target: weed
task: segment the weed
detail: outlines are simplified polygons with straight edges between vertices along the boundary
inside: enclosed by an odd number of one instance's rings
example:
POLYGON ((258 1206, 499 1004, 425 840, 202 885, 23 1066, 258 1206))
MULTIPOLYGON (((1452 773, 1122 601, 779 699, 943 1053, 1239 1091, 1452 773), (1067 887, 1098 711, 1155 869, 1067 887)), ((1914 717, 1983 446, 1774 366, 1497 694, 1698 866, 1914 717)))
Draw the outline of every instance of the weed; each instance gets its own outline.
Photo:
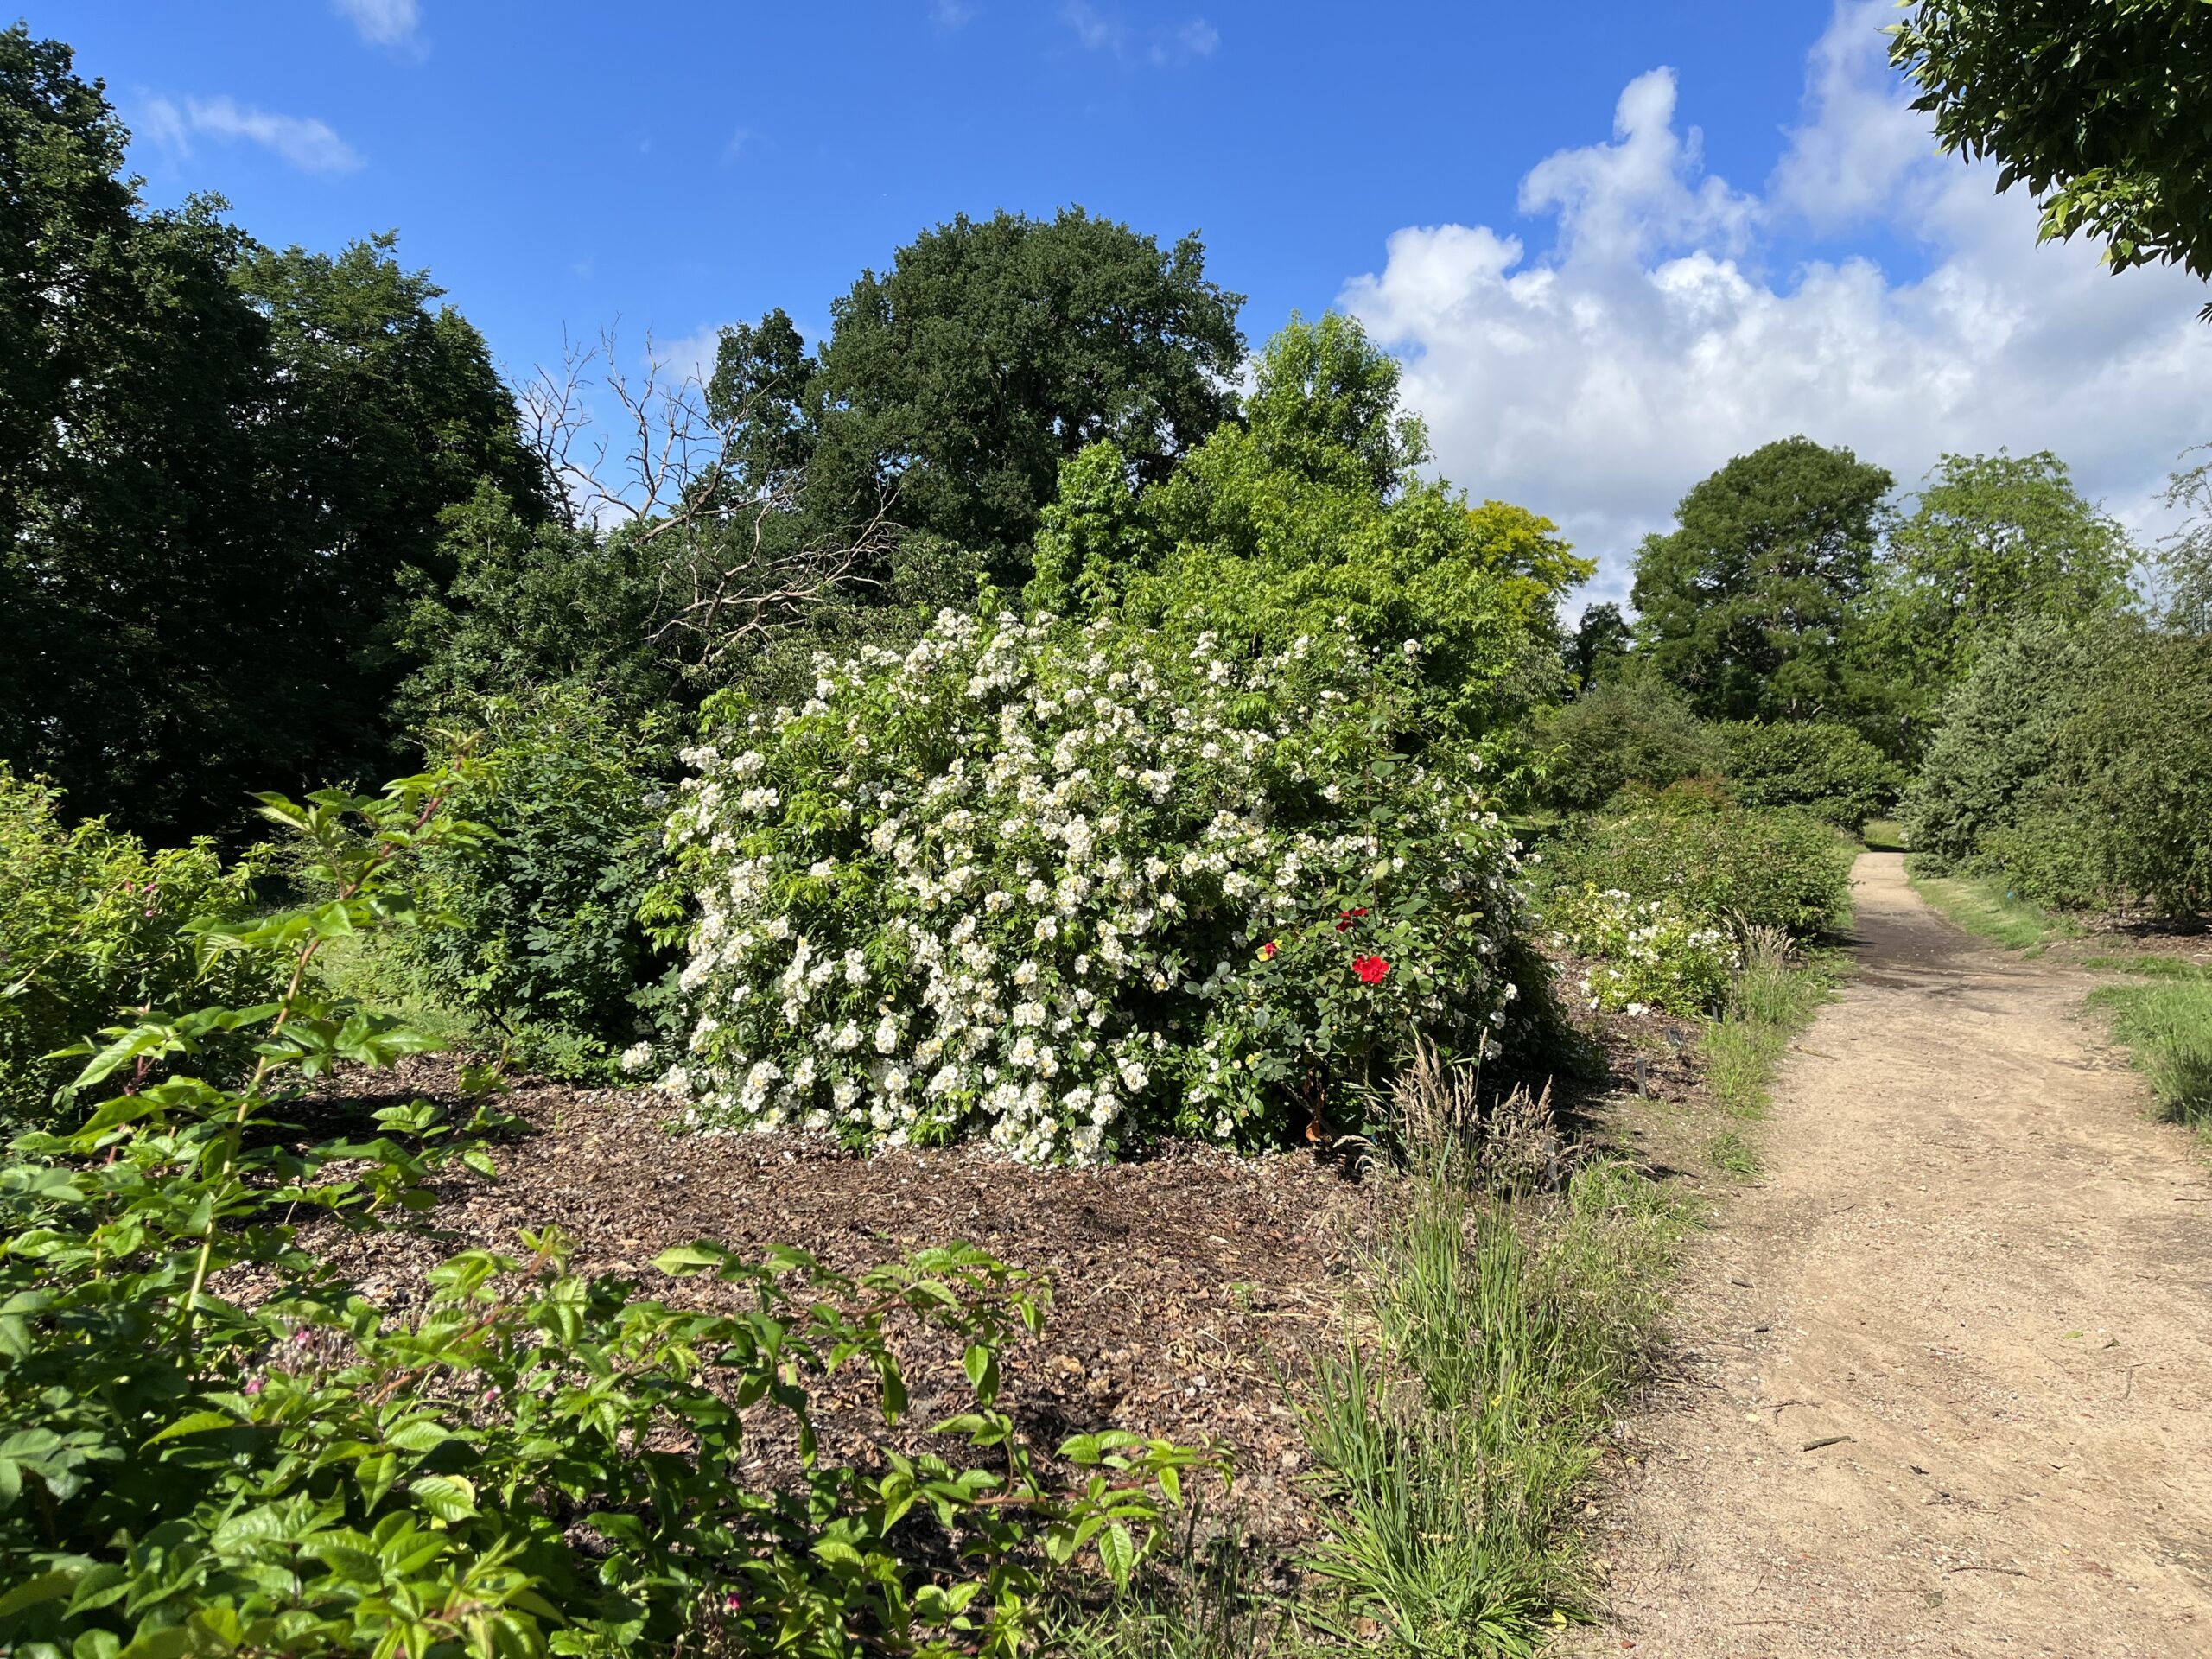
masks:
POLYGON ((2212 1137, 2212 978, 2193 978, 2136 985, 2108 985, 2091 993, 2090 1002, 2113 1012, 2113 1036, 2130 1050, 2132 1061, 2151 1084, 2165 1116, 2212 1137))
POLYGON ((1759 930, 1750 930, 1744 938, 1744 967, 1732 985, 1726 1010, 1707 1030, 1700 1043, 1707 1088, 1728 1113, 1746 1119, 1764 1116, 1770 1103, 1769 1084, 1791 1039, 1808 1020, 1831 989, 1833 976, 1825 960, 1801 959, 1786 938, 1759 930))

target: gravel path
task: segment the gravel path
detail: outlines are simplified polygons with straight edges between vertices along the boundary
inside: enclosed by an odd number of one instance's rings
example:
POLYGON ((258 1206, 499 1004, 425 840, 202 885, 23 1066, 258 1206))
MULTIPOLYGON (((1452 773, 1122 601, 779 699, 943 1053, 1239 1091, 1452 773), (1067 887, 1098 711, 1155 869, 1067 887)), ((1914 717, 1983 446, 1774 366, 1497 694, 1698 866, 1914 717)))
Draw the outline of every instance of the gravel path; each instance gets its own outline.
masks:
POLYGON ((1681 1656, 2067 1655, 2067 1659, 2212 1656, 2212 1173, 2197 1142, 2148 1116, 2148 1096, 2082 1015, 2083 980, 2063 968, 2021 961, 1967 938, 1921 904, 1894 855, 1866 855, 1856 869, 1860 971, 1796 1046, 1778 1085, 1762 1183, 1729 1201, 1688 1262, 1668 1384, 1630 1428, 1630 1477, 1592 1537, 1609 1574, 1611 1623, 1562 1644, 1571 1652, 1681 1656))

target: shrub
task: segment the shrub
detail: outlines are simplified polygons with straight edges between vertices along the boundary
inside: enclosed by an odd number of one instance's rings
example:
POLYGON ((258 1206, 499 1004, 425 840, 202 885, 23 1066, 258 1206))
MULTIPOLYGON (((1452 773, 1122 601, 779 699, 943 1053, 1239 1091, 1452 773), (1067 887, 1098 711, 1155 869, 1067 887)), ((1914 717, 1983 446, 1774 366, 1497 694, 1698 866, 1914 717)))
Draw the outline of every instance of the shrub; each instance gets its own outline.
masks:
POLYGON ((1542 911, 1554 945, 1592 962, 1579 986, 1591 1009, 1638 1014, 1651 1007, 1684 1014, 1716 1011, 1726 1001, 1740 953, 1726 930, 1691 918, 1673 897, 1637 900, 1620 889, 1604 890, 1586 884, 1576 892, 1554 893, 1542 911))
POLYGON ((454 788, 454 810, 493 831, 493 838, 433 851, 425 861, 425 891, 443 925, 402 935, 404 957, 434 997, 511 1038, 529 1062, 563 1075, 601 1075, 645 1029, 639 1001, 668 965, 646 934, 639 913, 662 867, 661 839, 671 798, 674 752, 653 730, 622 721, 594 693, 559 687, 485 704, 478 733, 445 741, 472 747, 480 761, 454 788))
POLYGON ((178 1075, 105 1101, 74 1134, 25 1135, 0 1169, 0 1650, 32 1656, 331 1652, 513 1658, 684 1649, 1014 1659, 1035 1630, 1048 1575, 1084 1552, 1118 1585, 1151 1548, 1182 1474, 1214 1459, 1111 1431, 1064 1444, 1079 1484, 1048 1486, 996 1401, 1002 1351, 1042 1321, 1040 1287, 970 1247, 944 1248, 846 1278, 790 1249, 746 1262, 707 1243, 668 1251, 654 1265, 665 1276, 711 1275, 734 1306, 712 1312, 641 1298, 632 1282, 574 1273, 557 1235, 524 1235, 522 1256, 471 1250, 431 1270, 427 1303, 404 1319, 381 1312, 302 1245, 298 1218, 372 1227, 429 1201, 428 1182, 493 1169, 486 1149, 427 1105, 384 1108, 371 1140, 304 1145, 286 1123, 303 1083, 344 1062, 379 1066, 429 1045, 403 1024, 317 990, 311 968, 326 941, 376 931, 417 912, 416 857, 478 834, 445 811, 450 774, 408 780, 379 797, 271 804, 306 836, 319 902, 202 935, 287 988, 272 1007, 210 1007, 121 1027, 84 1046, 86 1087, 175 1060, 178 1075), (900 1354, 925 1342, 957 1351, 969 1384, 928 1438, 951 1455, 883 1449, 868 1468, 825 1466, 816 1448, 810 1388, 850 1370, 886 1421, 906 1404, 900 1354), (212 1033, 257 1027, 261 1062, 237 1091, 187 1074, 212 1033))
POLYGON ((1582 884, 1622 890, 1636 901, 1667 900, 1690 921, 1705 925, 1777 927, 1799 936, 1821 932, 1847 912, 1851 852, 1832 827, 1804 812, 1742 809, 1664 796, 1624 815, 1597 821, 1552 855, 1552 881, 1567 891, 1582 884))
POLYGON ((1726 770, 1740 803, 1750 807, 1798 808, 1853 832, 1894 805, 1905 780, 1900 770, 1855 730, 1838 723, 1823 721, 1731 722, 1719 728, 1726 755, 1726 770))
POLYGON ((1944 706, 1942 723, 1904 798, 1900 813, 1905 838, 1926 874, 1945 875, 1972 862, 1986 835, 2010 827, 2037 801, 2053 760, 2060 729, 2081 705, 2105 636, 2038 620, 2024 625, 1988 647, 1944 706))
POLYGON ((1687 779, 1722 772, 1726 755, 1716 731, 1694 716, 1680 691, 1662 682, 1646 677, 1604 683, 1589 688, 1573 701, 1540 715, 1536 729, 1537 744, 1553 750, 1543 799, 1554 807, 1577 811, 1597 809, 1631 784, 1662 789, 1687 779))
POLYGON ((1082 629, 944 614, 913 651, 821 662, 815 696, 799 709, 732 711, 702 748, 671 831, 701 907, 682 980, 694 1017, 689 1053, 667 1077, 693 1124, 804 1125, 866 1143, 934 1141, 975 1130, 1027 1160, 1095 1159, 1163 1130, 1245 1145, 1281 1135, 1294 1102, 1317 1112, 1329 1092, 1428 1037, 1462 1054, 1492 1048, 1518 989, 1498 965, 1512 946, 1515 860, 1504 830, 1470 789, 1384 750, 1410 694, 1408 659, 1300 641, 1282 653, 1250 660, 1103 622, 1082 629))
POLYGON ((74 1066, 44 1058, 127 1007, 168 1008, 194 995, 251 1004, 270 991, 250 965, 221 957, 203 966, 182 924, 195 916, 229 920, 245 914, 254 903, 252 859, 226 868, 210 841, 156 851, 95 818, 70 827, 62 821, 62 796, 41 783, 17 779, 0 765, 0 1125, 45 1121, 74 1066))
POLYGON ((2212 639, 2145 632, 2101 656, 2072 717, 2061 727, 2041 800, 2011 830, 1986 839, 1990 858, 2017 874, 2022 890, 2044 902, 2117 909, 2142 906, 2166 914, 2190 916, 2212 910, 2212 639))

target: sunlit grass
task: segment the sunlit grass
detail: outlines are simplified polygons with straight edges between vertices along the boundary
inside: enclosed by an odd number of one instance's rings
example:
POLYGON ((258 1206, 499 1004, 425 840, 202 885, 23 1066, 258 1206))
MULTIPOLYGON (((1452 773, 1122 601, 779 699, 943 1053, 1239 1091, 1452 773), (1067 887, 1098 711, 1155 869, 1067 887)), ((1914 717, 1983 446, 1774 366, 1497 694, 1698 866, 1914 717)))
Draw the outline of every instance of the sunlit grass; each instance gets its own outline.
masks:
POLYGON ((1965 931, 2012 949, 2037 954, 2053 941, 2075 936, 2080 931, 2074 924, 2008 892, 2000 880, 1970 876, 1936 877, 1917 872, 1909 859, 1906 870, 1912 886, 1934 908, 1965 931))
POLYGON ((1332 1598, 1308 1612, 1316 1630, 1341 1637, 1364 1631, 1363 1646, 1402 1656, 1523 1655, 1538 1631, 1582 1614, 1593 1588, 1567 1519, 1642 1353, 1681 1216, 1657 1186, 1624 1164, 1585 1166, 1556 1198, 1512 1204, 1433 1177, 1406 1181, 1397 1217, 1360 1265, 1361 1327, 1339 1355, 1323 1357, 1304 1410, 1307 1435, 1319 1469, 1326 1534, 1307 1563, 1332 1598))
POLYGON ((2212 977, 2163 977, 2150 984, 2104 986, 2091 994, 2090 1004, 2112 1011, 2113 1037, 2129 1050, 2132 1062, 2150 1084, 2165 1116, 2212 1138, 2212 977))
POLYGON ((1862 827, 1861 838, 1868 850, 1881 852, 1903 852, 1907 850, 1903 836, 1902 826, 1897 821, 1888 819, 1868 820, 1862 827))

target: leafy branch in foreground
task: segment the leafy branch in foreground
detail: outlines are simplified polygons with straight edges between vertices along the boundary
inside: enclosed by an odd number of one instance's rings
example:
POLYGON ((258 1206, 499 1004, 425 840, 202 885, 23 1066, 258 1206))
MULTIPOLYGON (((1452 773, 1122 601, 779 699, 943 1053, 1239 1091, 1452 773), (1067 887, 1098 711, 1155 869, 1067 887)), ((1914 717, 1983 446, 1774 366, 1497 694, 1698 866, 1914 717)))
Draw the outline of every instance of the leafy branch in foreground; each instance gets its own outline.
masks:
POLYGON ((847 1278, 791 1249, 747 1262, 704 1243, 663 1255, 663 1274, 710 1278, 709 1306, 669 1306, 622 1280, 578 1274, 558 1234, 524 1235, 524 1256, 469 1250, 432 1271, 426 1306, 404 1319, 384 1313, 302 1244, 302 1218, 373 1227, 432 1202, 429 1183, 462 1166, 489 1176, 486 1113, 463 1125, 423 1103, 383 1110, 372 1138, 313 1142, 286 1120, 310 1083, 346 1062, 380 1068, 433 1045, 402 1022, 323 991, 312 968, 331 941, 423 918, 414 879, 422 853, 482 835, 447 810, 457 774, 445 768, 366 797, 266 798, 266 813, 304 838, 316 903, 196 930, 202 952, 264 955, 286 969, 273 1002, 149 1014, 83 1045, 78 1088, 120 1087, 73 1134, 21 1136, 0 1172, 0 1649, 31 1659, 178 1659, 186 1654, 362 1652, 383 1659, 669 1649, 686 1636, 796 1654, 1013 1654, 1031 1626, 1046 1575, 1084 1556, 1121 1584, 1154 1544, 1186 1472, 1220 1466, 1208 1453, 1120 1433, 1079 1437, 1059 1450, 1084 1475, 1073 1491, 1049 1487, 996 1402, 1002 1349, 1043 1319, 1044 1287, 966 1245, 847 1278), (871 1470, 822 1466, 809 1387, 844 1370, 864 1371, 885 1423, 906 1407, 897 1339, 903 1330, 961 1348, 973 1404, 931 1431, 945 1454, 882 1452, 871 1470), (192 1073, 210 1041, 256 1032, 254 1071, 233 1090, 192 1073), (779 1477, 747 1486, 764 1413, 781 1419, 797 1452, 779 1477))

